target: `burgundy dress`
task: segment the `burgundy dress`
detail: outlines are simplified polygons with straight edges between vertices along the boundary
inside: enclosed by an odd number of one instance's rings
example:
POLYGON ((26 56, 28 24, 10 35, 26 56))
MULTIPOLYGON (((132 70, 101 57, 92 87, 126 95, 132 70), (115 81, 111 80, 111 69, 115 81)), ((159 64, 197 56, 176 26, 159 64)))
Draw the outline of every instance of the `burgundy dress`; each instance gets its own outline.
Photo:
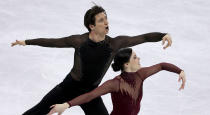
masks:
POLYGON ((85 94, 82 95, 68 102, 69 104, 70 102, 71 106, 78 105, 89 102, 91 100, 97 97, 107 93, 111 93, 111 96, 113 104, 113 110, 110 115, 137 115, 140 110, 140 102, 142 98, 143 94, 143 81, 148 77, 162 70, 165 70, 179 74, 182 70, 176 66, 172 64, 166 63, 161 63, 148 67, 146 67, 142 68, 136 72, 123 72, 118 76, 111 80, 109 80, 103 84, 99 87, 89 93, 85 94), (118 91, 112 91, 113 87, 117 87, 118 91))

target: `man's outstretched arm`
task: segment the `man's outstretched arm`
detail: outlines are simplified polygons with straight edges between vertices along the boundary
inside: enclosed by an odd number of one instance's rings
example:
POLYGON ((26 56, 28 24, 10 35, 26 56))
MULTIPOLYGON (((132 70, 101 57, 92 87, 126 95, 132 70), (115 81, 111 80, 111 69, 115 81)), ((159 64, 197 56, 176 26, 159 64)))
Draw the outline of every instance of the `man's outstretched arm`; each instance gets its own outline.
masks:
POLYGON ((162 40, 162 45, 164 45, 167 40, 168 44, 164 46, 164 50, 165 49, 170 46, 171 46, 172 42, 171 37, 170 38, 169 34, 157 32, 153 32, 149 33, 135 36, 117 36, 117 37, 113 39, 114 43, 114 44, 117 48, 121 48, 134 46, 142 43, 149 42, 157 42, 162 40))
POLYGON ((80 35, 72 35, 72 36, 61 38, 54 39, 52 38, 40 38, 36 39, 20 40, 16 40, 15 42, 11 43, 11 46, 20 45, 24 46, 27 45, 36 45, 46 47, 55 47, 62 48, 69 47, 73 47, 77 44, 79 36, 80 35))

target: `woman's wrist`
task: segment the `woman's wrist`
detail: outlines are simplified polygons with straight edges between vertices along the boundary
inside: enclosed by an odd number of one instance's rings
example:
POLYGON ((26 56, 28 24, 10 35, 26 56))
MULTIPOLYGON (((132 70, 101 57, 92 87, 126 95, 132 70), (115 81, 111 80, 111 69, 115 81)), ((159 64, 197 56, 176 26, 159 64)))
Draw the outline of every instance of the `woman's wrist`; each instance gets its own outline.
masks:
POLYGON ((67 107, 70 108, 71 107, 71 103, 69 101, 65 103, 69 106, 67 107))
POLYGON ((178 74, 184 73, 184 70, 180 70, 182 71, 178 74))

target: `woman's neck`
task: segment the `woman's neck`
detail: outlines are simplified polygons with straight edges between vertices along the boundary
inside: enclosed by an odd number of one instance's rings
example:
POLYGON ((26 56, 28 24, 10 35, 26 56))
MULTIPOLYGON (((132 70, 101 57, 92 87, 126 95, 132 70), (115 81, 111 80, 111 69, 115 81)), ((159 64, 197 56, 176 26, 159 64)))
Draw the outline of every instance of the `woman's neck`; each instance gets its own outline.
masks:
POLYGON ((128 68, 124 69, 125 72, 136 72, 140 69, 141 69, 141 67, 139 68, 134 69, 128 68))

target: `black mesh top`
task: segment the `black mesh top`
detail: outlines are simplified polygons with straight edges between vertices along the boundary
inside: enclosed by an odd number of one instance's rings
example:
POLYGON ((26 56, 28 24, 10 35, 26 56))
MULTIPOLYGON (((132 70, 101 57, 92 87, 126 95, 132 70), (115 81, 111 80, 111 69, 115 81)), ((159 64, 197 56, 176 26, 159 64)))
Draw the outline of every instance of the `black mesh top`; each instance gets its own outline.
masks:
POLYGON ((132 36, 118 36, 114 38, 110 38, 112 37, 106 35, 104 40, 99 42, 95 42, 90 39, 89 38, 89 33, 85 33, 80 35, 74 35, 67 37, 55 39, 56 38, 46 38, 30 39, 25 41, 27 45, 36 45, 46 47, 67 48, 73 48, 75 49, 74 58, 74 64, 72 69, 68 75, 71 75, 74 80, 83 82, 84 83, 88 85, 97 86, 99 85, 103 77, 110 65, 115 55, 120 48, 130 47, 139 44, 146 42, 157 42, 163 39, 161 38, 166 35, 166 33, 152 32, 153 33, 142 34, 144 35, 132 36))

